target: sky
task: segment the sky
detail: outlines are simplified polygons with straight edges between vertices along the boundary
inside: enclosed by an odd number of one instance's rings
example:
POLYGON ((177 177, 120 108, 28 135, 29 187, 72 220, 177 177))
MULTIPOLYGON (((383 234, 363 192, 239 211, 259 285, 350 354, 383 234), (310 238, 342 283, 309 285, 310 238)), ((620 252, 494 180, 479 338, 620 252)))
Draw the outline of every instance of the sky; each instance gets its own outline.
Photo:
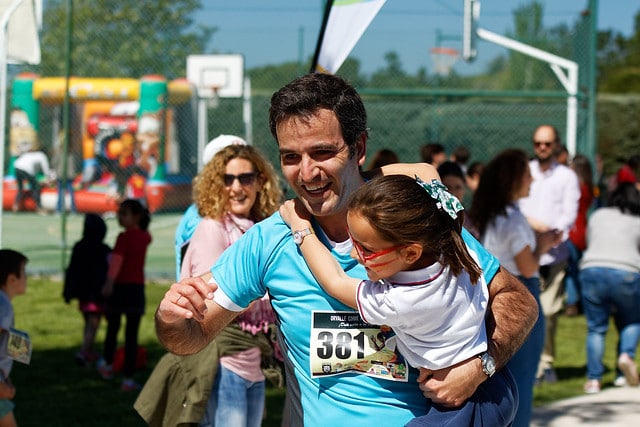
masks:
MULTIPOLYGON (((203 8, 197 15, 196 22, 218 28, 206 53, 242 54, 246 68, 299 60, 307 68, 315 50, 322 17, 323 0, 202 0, 203 8)), ((397 52, 404 70, 414 74, 421 66, 433 71, 433 66, 430 51, 440 39, 440 46, 461 50, 463 0, 388 0, 352 51, 350 57, 359 59, 364 72, 369 73, 385 65, 384 54, 391 51, 397 52)), ((598 0, 598 30, 611 29, 628 37, 634 30, 634 17, 640 10, 640 0, 598 0)), ((513 30, 513 10, 519 6, 529 4, 530 0, 482 0, 478 27, 503 35, 513 30)), ((543 26, 549 27, 564 23, 572 27, 582 11, 588 7, 589 0, 537 0, 544 5, 543 26)), ((483 71, 494 56, 506 53, 506 49, 481 40, 478 43, 478 56, 471 64, 459 59, 454 66, 456 72, 463 75, 483 71)))

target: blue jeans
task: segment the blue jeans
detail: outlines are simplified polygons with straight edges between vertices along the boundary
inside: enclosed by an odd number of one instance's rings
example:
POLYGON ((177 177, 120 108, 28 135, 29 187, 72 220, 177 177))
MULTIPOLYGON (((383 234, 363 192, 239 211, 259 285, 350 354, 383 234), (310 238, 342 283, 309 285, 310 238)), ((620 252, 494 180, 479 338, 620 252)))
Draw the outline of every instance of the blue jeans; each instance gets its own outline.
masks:
POLYGON ((36 205, 37 209, 41 209, 41 200, 40 196, 41 192, 41 186, 36 176, 32 175, 27 172, 20 169, 15 169, 15 173, 17 188, 17 192, 14 204, 20 207, 20 203, 24 200, 25 196, 24 191, 24 180, 28 181, 31 191, 31 195, 36 205))
MULTIPOLYGON (((446 408, 433 404, 429 407, 427 414, 413 419, 407 423, 405 427, 442 426, 467 426, 471 427, 494 426, 511 426, 518 406, 518 388, 508 368, 504 368, 482 383, 478 387, 471 397, 464 402, 459 408, 446 408)), ((379 425, 389 425, 389 420, 378 420, 379 425)), ((349 421, 345 420, 345 426, 349 421)))
MULTIPOLYGON (((57 212, 61 213, 64 207, 65 209, 65 189, 63 185, 63 180, 59 179, 57 181, 57 191, 58 197, 57 208, 57 212)), ((73 180, 69 178, 66 182, 66 191, 69 195, 70 199, 70 212, 76 212, 75 202, 75 198, 73 184, 73 180)))
POLYGON ((538 305, 538 318, 530 334, 521 347, 510 360, 507 365, 518 387, 519 400, 518 409, 513 424, 514 427, 529 427, 533 404, 533 390, 539 361, 544 345, 545 325, 544 327, 545 318, 542 312, 539 299, 540 289, 540 282, 538 277, 528 278, 518 277, 535 298, 538 305))
POLYGON ((566 242, 569 250, 569 256, 565 279, 566 305, 577 305, 581 299, 581 289, 579 277, 579 262, 582 256, 582 253, 570 240, 566 242))
POLYGON ((605 338, 609 324, 609 318, 613 308, 616 312, 616 322, 619 327, 620 339, 619 350, 628 354, 633 357, 640 338, 640 313, 638 309, 640 305, 640 274, 617 269, 598 267, 591 267, 580 271, 580 279, 582 286, 582 304, 587 323, 587 378, 601 380, 604 370, 602 360, 604 352, 605 338))
POLYGON ((203 421, 200 423, 200 427, 210 426, 221 427, 261 427, 265 403, 265 381, 255 382, 248 381, 231 371, 219 365, 203 421), (213 417, 214 423, 210 423, 213 417))

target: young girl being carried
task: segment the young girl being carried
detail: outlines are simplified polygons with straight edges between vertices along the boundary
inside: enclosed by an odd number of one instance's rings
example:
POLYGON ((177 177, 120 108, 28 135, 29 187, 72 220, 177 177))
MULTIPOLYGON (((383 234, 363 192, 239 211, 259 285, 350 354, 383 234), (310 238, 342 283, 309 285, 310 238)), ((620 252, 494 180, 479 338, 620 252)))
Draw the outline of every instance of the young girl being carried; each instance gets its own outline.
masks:
POLYGON ((348 229, 353 245, 351 256, 366 268, 369 279, 364 281, 347 276, 325 246, 331 244, 325 236, 316 235, 302 204, 291 199, 280 208, 280 214, 297 236, 303 236, 300 248, 313 274, 328 293, 350 307, 356 308, 367 323, 390 326, 395 331, 395 348, 411 366, 421 369, 420 382, 428 377, 430 372, 451 366, 475 357, 481 357, 488 378, 462 406, 452 409, 432 404, 427 415, 413 419, 408 425, 511 425, 517 406, 517 390, 511 375, 506 368, 494 374, 487 351, 485 317, 488 300, 488 290, 479 267, 462 239, 463 206, 439 181, 425 182, 405 176, 393 175, 373 179, 356 191, 348 206, 348 229))

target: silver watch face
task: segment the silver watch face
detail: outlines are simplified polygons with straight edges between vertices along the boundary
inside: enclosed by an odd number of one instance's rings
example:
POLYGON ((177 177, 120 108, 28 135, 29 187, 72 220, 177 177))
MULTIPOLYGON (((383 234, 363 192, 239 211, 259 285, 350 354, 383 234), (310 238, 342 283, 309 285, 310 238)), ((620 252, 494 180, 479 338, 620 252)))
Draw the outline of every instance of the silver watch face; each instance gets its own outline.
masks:
POLYGON ((484 353, 482 356, 481 361, 482 359, 483 370, 487 375, 491 376, 495 373, 496 369, 496 366, 495 361, 492 356, 491 357, 488 353, 484 353))

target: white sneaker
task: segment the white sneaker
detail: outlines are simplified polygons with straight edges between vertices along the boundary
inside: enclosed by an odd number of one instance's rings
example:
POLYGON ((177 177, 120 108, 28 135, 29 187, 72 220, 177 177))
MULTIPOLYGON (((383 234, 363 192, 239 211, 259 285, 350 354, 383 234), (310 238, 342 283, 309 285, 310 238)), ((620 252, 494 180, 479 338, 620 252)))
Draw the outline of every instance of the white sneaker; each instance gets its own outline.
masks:
POLYGON ((621 353, 617 361, 617 365, 620 370, 624 375, 625 378, 628 385, 633 386, 637 386, 640 382, 637 368, 634 360, 626 353, 621 353))
POLYGON ((625 387, 627 384, 627 382, 624 376, 621 375, 616 377, 613 383, 615 387, 625 387))

